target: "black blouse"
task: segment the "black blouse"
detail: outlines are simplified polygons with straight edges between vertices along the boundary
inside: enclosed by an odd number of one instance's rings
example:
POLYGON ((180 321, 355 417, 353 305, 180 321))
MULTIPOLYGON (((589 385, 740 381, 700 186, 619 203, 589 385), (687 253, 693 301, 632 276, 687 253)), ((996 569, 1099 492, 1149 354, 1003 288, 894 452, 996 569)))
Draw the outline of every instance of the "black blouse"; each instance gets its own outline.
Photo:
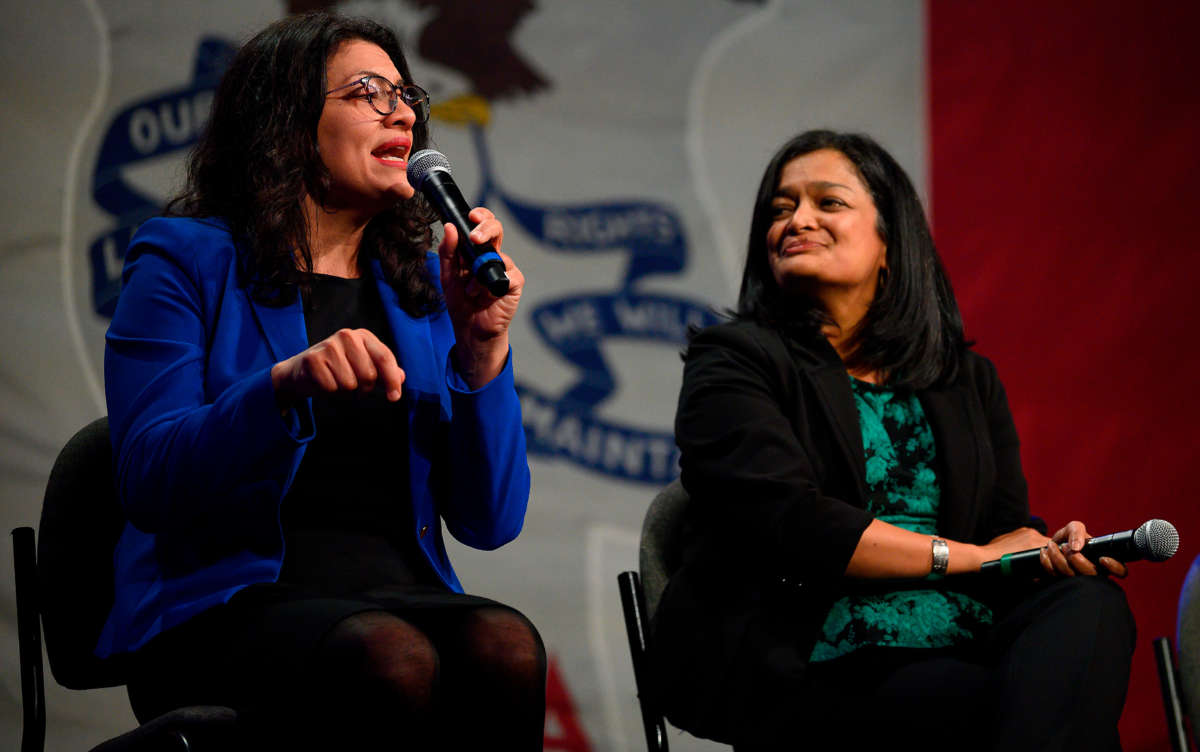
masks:
MULTIPOLYGON (((442 585, 417 546, 404 461, 410 400, 388 403, 381 384, 369 393, 345 392, 313 397, 313 413, 316 430, 280 511, 286 549, 279 582, 308 586, 332 593, 349 593, 396 585, 442 585)), ((370 276, 353 279, 316 275, 303 304, 309 345, 320 342, 342 328, 367 329, 394 350, 394 338, 374 279, 370 276)))

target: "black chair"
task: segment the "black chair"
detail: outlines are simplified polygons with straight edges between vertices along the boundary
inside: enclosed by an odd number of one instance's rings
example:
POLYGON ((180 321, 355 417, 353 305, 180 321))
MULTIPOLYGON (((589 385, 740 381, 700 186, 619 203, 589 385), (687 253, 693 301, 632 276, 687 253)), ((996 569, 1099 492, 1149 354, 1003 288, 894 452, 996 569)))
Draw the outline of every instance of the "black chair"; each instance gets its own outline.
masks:
POLYGON ((652 647, 648 628, 670 576, 679 567, 681 556, 679 533, 683 513, 689 498, 677 479, 659 493, 652 502, 644 519, 640 542, 639 561, 640 572, 626 571, 617 575, 647 745, 650 752, 667 752, 668 746, 664 717, 651 692, 649 663, 652 647))
POLYGON ((1183 710, 1183 698, 1180 686, 1179 673, 1175 663, 1175 653, 1169 637, 1161 636, 1154 639, 1152 644, 1159 676, 1168 736, 1173 752, 1187 752, 1192 749, 1188 739, 1183 710))
MULTIPOLYGON (((41 636, 44 631, 46 651, 54 679, 64 687, 79 690, 125 685, 128 674, 127 660, 121 655, 101 660, 92 653, 114 598, 112 555, 124 524, 112 476, 112 451, 107 418, 100 418, 79 431, 65 446, 54 463, 45 494, 36 549, 34 530, 26 526, 13 530, 23 715, 21 752, 43 751, 46 721, 41 636)), ((95 747, 91 752, 131 752, 169 750, 226 750, 236 746, 237 714, 229 707, 199 706, 177 709, 95 747)))
POLYGON ((1152 640, 1157 665, 1169 737, 1174 752, 1184 752, 1196 748, 1194 741, 1189 743, 1188 725, 1190 721, 1193 741, 1200 722, 1200 556, 1192 564, 1181 590, 1178 608, 1177 637, 1178 656, 1169 638, 1164 636, 1152 640))

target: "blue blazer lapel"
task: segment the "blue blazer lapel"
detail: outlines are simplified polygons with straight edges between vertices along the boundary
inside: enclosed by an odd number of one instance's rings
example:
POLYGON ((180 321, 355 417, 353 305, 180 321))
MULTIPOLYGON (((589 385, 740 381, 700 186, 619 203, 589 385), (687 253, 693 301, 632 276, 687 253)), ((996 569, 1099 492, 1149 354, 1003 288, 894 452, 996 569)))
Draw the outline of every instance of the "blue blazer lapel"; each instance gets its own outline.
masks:
POLYGON ((438 394, 444 389, 444 379, 441 375, 445 364, 439 361, 433 345, 433 338, 429 330, 432 316, 416 318, 408 315, 401 307, 396 290, 385 280, 378 260, 372 260, 371 267, 392 331, 398 364, 405 372, 404 392, 438 394))
POLYGON ((298 291, 291 303, 283 306, 270 306, 254 300, 247 294, 250 305, 261 331, 276 362, 286 359, 304 350, 309 346, 300 297, 298 291))

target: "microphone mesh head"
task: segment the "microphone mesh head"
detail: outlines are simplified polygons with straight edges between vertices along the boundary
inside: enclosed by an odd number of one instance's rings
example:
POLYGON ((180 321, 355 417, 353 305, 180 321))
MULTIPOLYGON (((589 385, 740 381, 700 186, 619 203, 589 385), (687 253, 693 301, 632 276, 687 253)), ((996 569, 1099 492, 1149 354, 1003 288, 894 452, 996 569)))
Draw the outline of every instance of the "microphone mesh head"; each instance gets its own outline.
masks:
POLYGON ((1161 519, 1151 519, 1138 528, 1134 534, 1134 545, 1146 558, 1152 561, 1163 561, 1171 557, 1176 553, 1179 543, 1179 536, 1175 527, 1170 523, 1161 519))
POLYGON ((409 183, 415 188, 420 189, 422 185, 430 173, 435 170, 444 170, 447 174, 451 173, 449 160, 440 152, 433 149, 423 149, 410 156, 406 172, 409 183))

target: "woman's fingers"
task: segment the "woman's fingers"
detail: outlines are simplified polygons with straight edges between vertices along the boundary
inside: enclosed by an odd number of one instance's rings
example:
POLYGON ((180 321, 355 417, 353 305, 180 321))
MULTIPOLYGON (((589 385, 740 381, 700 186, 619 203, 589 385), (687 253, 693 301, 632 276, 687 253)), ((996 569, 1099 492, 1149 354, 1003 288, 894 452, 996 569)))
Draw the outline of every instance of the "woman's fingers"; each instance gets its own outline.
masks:
POLYGON ((1124 563, 1110 557, 1101 557, 1098 562, 1107 570, 1109 574, 1122 579, 1128 575, 1128 569, 1124 563))
POLYGON ((1098 571, 1094 563, 1077 551, 1068 549, 1063 552, 1069 565, 1073 569, 1075 573, 1091 576, 1097 575, 1098 571))
POLYGON ((393 352, 370 331, 365 329, 342 329, 299 354, 276 365, 272 370, 272 378, 278 398, 285 403, 323 393, 346 391, 370 392, 381 380, 389 402, 400 398, 405 375, 396 360, 393 352))
POLYGON ((1074 552, 1081 551, 1084 545, 1091 536, 1088 533, 1085 524, 1078 520, 1070 522, 1054 534, 1052 538, 1055 542, 1069 544, 1070 550, 1074 552))
POLYGON ((1054 534, 1051 544, 1044 548, 1042 554, 1043 565, 1049 572, 1067 576, 1078 574, 1093 576, 1101 574, 1109 574, 1121 578, 1127 576, 1128 571, 1124 563, 1109 557, 1102 557, 1095 563, 1081 553, 1091 537, 1082 521, 1072 521, 1054 534))
POLYGON ((497 251, 505 265, 506 272, 510 282, 508 295, 512 295, 519 292, 523 287, 525 279, 523 274, 512 259, 507 254, 497 251))
POLYGON ((491 211, 483 207, 477 207, 469 212, 468 219, 478 224, 473 228, 469 237, 472 242, 477 245, 487 245, 498 252, 502 246, 504 232, 502 224, 491 211))
POLYGON ((394 353, 372 331, 365 329, 342 329, 329 339, 336 339, 339 348, 331 348, 331 352, 340 351, 344 357, 341 365, 351 372, 350 378, 338 381, 344 389, 368 392, 375 388, 377 382, 381 382, 389 401, 397 401, 400 397, 405 375, 396 360, 394 353))
POLYGON ((1095 564, 1081 553, 1087 542, 1091 537, 1084 523, 1074 519, 1054 534, 1053 539, 1058 544, 1065 560, 1075 573, 1093 576, 1099 573, 1095 564))
POLYGON ((368 338, 377 342, 377 337, 367 330, 352 330, 344 329, 335 333, 343 352, 345 361, 351 373, 351 377, 344 383, 346 389, 356 389, 368 393, 374 387, 378 374, 372 355, 368 351, 368 338))
POLYGON ((447 223, 443 225, 444 229, 443 238, 438 248, 441 280, 444 294, 451 294, 452 290, 466 290, 469 286, 471 276, 469 267, 458 251, 458 230, 455 225, 447 223))
MULTIPOLYGON (((468 236, 469 241, 479 247, 487 247, 499 253, 503 243, 504 230, 502 224, 491 211, 483 207, 477 207, 469 212, 468 219, 476 224, 468 236)), ((443 238, 437 250, 442 260, 444 277, 450 268, 447 264, 457 261, 457 249, 459 237, 459 228, 452 224, 446 222, 443 226, 443 238)), ((466 270, 466 263, 460 263, 457 270, 461 273, 466 270)))
POLYGON ((326 391, 354 390, 358 388, 358 379, 346 356, 342 332, 338 332, 310 349, 318 360, 331 373, 335 383, 334 389, 326 391))
POLYGON ((1048 571, 1063 576, 1073 576, 1075 571, 1065 557, 1058 544, 1051 542, 1042 548, 1041 554, 1043 566, 1048 571))
POLYGON ((324 359, 315 357, 305 358, 302 354, 296 357, 298 361, 296 375, 291 381, 291 390, 296 396, 304 398, 319 392, 332 392, 337 390, 338 386, 337 377, 324 359))
POLYGON ((443 275, 447 272, 455 258, 458 241, 458 232, 456 226, 446 222, 443 226, 443 237, 437 249, 439 256, 441 260, 443 275))
POLYGON ((400 400, 405 373, 399 366, 393 352, 376 337, 368 331, 371 336, 365 341, 366 349, 370 356, 384 388, 386 396, 389 401, 400 400))

